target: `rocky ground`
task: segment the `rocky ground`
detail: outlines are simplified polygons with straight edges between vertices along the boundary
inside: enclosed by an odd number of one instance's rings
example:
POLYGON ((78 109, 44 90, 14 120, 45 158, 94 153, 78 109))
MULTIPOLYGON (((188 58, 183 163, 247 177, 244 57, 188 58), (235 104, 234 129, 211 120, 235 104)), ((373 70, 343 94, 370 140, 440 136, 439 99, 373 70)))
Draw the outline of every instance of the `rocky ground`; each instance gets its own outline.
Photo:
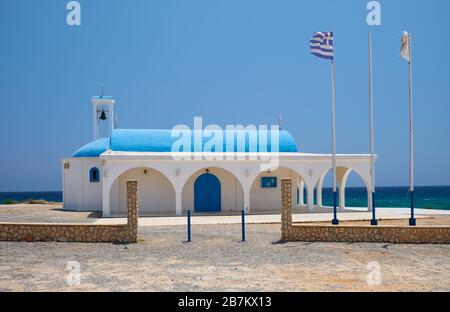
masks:
POLYGON ((101 217, 101 212, 90 212, 70 211, 62 210, 62 203, 55 203, 53 204, 46 204, 42 205, 36 204, 22 204, 0 205, 0 222, 25 222, 48 223, 91 223, 101 217))
MULTIPOLYGON (((280 224, 247 224, 247 242, 240 242, 240 224, 223 224, 218 225, 194 225, 192 229, 192 243, 186 243, 186 226, 157 226, 139 227, 139 244, 122 245, 117 244, 47 243, 22 243, 0 242, 0 291, 132 291, 136 290, 153 291, 380 291, 450 291, 450 245, 405 245, 362 243, 337 243, 279 242, 280 224), (80 282, 78 286, 76 271, 78 264, 80 269, 80 282)), ((98 215, 87 212, 64 212, 57 206, 45 206, 33 205, 25 207, 0 206, 0 222, 10 221, 33 222, 94 222, 98 215)), ((433 216, 419 221, 424 225, 449 225, 450 216, 433 216)), ((404 224, 407 220, 383 220, 380 225, 404 224)))
POLYGON ((107 291, 111 290, 122 291, 140 290, 151 291, 349 291, 450 291, 450 245, 403 245, 360 243, 356 244, 334 243, 279 242, 280 226, 275 224, 256 224, 247 226, 247 242, 240 242, 240 225, 200 225, 193 227, 192 243, 185 242, 186 231, 184 226, 144 227, 140 229, 140 243, 131 245, 64 243, 20 243, 0 242, 0 291, 107 291), (71 286, 70 281, 76 280, 69 270, 77 267, 71 261, 79 262, 80 269, 80 284, 71 286))

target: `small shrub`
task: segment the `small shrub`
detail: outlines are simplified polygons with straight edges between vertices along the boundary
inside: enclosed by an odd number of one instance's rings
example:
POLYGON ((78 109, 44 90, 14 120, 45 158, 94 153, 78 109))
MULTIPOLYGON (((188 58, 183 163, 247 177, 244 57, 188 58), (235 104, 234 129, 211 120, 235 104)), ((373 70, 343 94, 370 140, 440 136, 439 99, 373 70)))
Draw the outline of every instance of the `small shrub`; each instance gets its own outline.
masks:
POLYGON ((41 200, 31 199, 32 200, 27 200, 26 203, 29 204, 49 204, 49 202, 45 200, 41 200))
POLYGON ((3 204, 8 205, 17 204, 17 201, 16 201, 12 199, 5 199, 3 203, 3 204))

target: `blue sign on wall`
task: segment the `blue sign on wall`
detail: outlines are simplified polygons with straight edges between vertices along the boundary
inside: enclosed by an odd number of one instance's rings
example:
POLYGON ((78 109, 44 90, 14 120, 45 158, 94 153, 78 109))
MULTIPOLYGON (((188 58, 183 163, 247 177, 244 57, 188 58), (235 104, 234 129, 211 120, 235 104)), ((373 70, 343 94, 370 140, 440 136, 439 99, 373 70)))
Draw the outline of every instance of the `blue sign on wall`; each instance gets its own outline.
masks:
POLYGON ((276 188, 277 186, 277 177, 262 177, 261 180, 261 187, 264 188, 276 188))

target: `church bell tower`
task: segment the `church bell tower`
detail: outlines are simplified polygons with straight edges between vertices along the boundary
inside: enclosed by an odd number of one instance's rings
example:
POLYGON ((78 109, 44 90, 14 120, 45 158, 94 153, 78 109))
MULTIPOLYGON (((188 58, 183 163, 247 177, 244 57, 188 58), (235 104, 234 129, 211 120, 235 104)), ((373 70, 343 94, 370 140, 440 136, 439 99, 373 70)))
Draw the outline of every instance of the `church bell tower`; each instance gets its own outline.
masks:
POLYGON ((102 91, 102 95, 92 97, 91 101, 92 105, 93 113, 93 139, 96 140, 102 137, 110 137, 115 126, 114 117, 114 107, 115 101, 112 96, 104 96, 102 91))

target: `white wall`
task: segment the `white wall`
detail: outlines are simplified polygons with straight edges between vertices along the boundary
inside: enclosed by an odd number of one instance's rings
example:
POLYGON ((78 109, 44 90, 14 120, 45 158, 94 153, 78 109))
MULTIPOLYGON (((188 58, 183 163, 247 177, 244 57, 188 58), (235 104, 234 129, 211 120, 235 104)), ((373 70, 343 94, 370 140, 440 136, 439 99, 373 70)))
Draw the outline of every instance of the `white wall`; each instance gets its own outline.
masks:
POLYGON ((102 173, 100 159, 98 158, 70 158, 62 161, 63 179, 63 185, 64 209, 70 210, 91 211, 102 211, 102 173), (100 182, 89 182, 89 170, 93 167, 97 167, 100 171, 100 182), (69 163, 69 169, 64 169, 64 163, 69 163))
POLYGON ((162 214, 168 215, 175 214, 175 192, 169 180, 162 174, 156 170, 145 168, 135 168, 124 173, 114 182, 110 192, 110 208, 111 216, 126 216, 127 212, 126 180, 138 180, 139 204, 139 216, 146 216, 162 214))
POLYGON ((77 159, 70 160, 66 160, 62 162, 63 178, 63 187, 64 209, 71 210, 83 210, 83 198, 82 175, 82 161, 77 159), (69 163, 69 169, 64 169, 64 163, 69 163))
POLYGON ((102 211, 102 184, 103 178, 101 164, 99 158, 84 158, 83 161, 83 188, 84 210, 91 210, 102 211), (100 182, 90 182, 90 177, 89 170, 94 167, 98 168, 100 172, 100 182))
MULTIPOLYGON (((210 173, 215 175, 220 180, 221 186, 221 211, 224 212, 241 211, 244 207, 244 197, 242 188, 238 180, 230 173, 224 169, 216 168, 208 168, 210 173)), ((190 176, 183 188, 182 195, 182 205, 183 211, 187 211, 189 209, 194 213, 194 184, 197 177, 207 172, 206 169, 197 172, 190 176)))
POLYGON ((301 179, 298 174, 291 170, 285 168, 281 168, 274 171, 261 173, 255 180, 252 185, 250 193, 250 208, 252 212, 263 211, 281 211, 281 179, 285 178, 289 178, 293 179, 292 188, 292 204, 293 208, 297 206, 296 204, 297 200, 297 181, 301 179), (261 188, 261 177, 277 177, 277 188, 261 188))

